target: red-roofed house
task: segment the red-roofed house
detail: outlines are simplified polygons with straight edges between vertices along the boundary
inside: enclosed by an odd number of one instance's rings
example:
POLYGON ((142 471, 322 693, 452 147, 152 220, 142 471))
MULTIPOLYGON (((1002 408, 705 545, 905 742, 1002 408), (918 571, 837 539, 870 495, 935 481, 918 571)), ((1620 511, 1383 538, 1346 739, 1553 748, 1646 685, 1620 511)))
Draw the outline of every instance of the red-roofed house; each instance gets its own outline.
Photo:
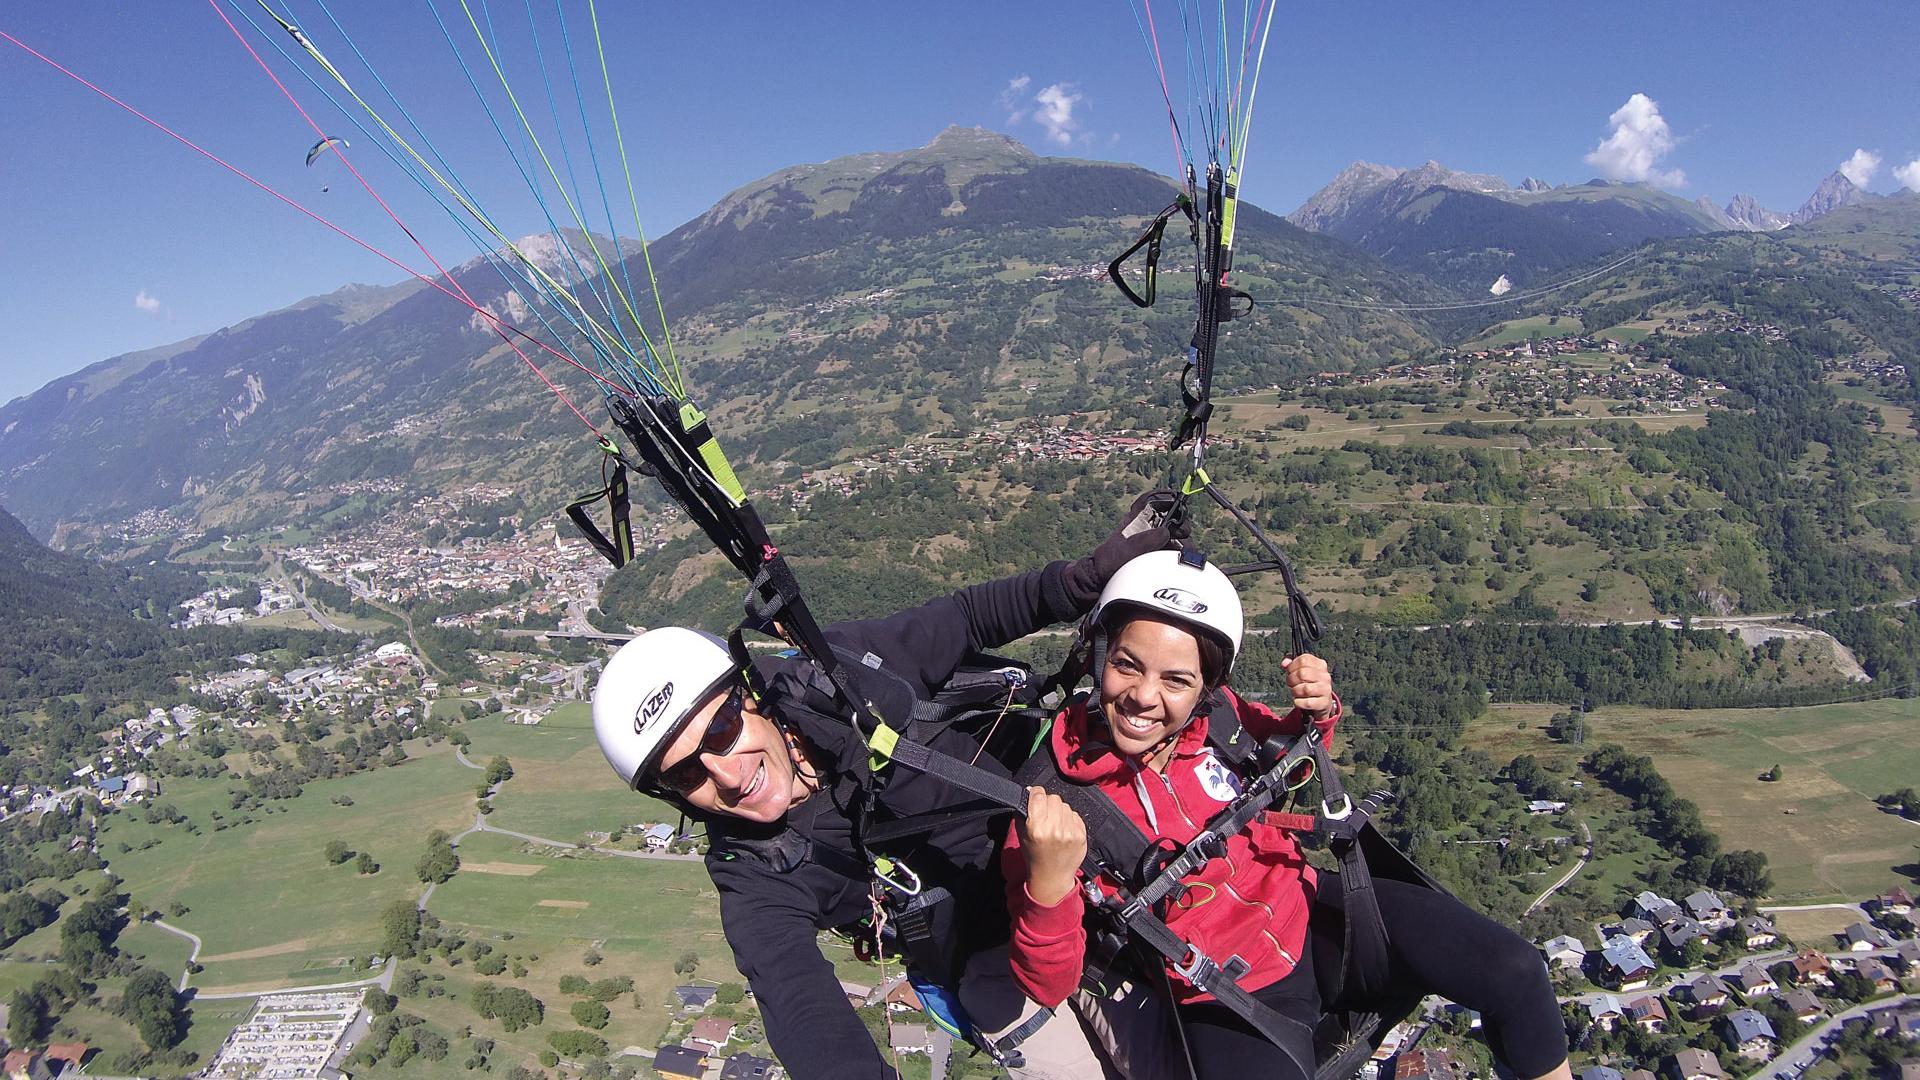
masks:
POLYGON ((709 1054, 717 1052, 730 1042, 735 1025, 735 1021, 717 1017, 704 1017, 695 1023, 689 1036, 684 1040, 684 1044, 707 1051, 709 1054))
POLYGON ((70 1070, 76 1070, 85 1058, 90 1048, 85 1042, 52 1043, 47 1049, 45 1055, 49 1063, 57 1061, 61 1063, 58 1072, 63 1076, 70 1070))
POLYGON ((1829 987, 1833 985, 1830 975, 1831 965, 1825 955, 1816 950, 1808 949, 1794 956, 1790 962, 1795 982, 1802 985, 1812 982, 1829 987))

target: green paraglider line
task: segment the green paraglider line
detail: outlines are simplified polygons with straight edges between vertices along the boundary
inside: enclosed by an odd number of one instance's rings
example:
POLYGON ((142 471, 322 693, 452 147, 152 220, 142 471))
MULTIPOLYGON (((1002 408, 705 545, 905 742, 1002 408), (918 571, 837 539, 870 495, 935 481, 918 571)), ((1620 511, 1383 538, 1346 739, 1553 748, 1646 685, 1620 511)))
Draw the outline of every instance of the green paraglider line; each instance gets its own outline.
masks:
MULTIPOLYGON (((281 43, 263 29, 243 7, 234 2, 233 7, 255 31, 262 34, 289 65, 298 70, 311 86, 353 123, 356 129, 404 173, 447 214, 510 288, 519 288, 523 283, 531 293, 545 294, 546 286, 500 256, 493 246, 486 243, 463 216, 457 212, 421 176, 417 170, 379 139, 377 135, 347 109, 309 72, 299 66, 281 43)), ((595 351, 605 370, 614 371, 603 345, 556 299, 548 297, 548 302, 595 351)), ((566 339, 538 308, 529 309, 541 325, 576 366, 584 367, 566 339)), ((451 168, 401 104, 395 100, 406 120, 425 141, 429 150, 451 176, 451 168)), ((368 66, 368 71, 390 99, 394 96, 377 71, 368 66)), ((346 42, 365 63, 365 59, 349 37, 346 42)), ((465 192, 465 184, 455 175, 453 180, 465 192)))

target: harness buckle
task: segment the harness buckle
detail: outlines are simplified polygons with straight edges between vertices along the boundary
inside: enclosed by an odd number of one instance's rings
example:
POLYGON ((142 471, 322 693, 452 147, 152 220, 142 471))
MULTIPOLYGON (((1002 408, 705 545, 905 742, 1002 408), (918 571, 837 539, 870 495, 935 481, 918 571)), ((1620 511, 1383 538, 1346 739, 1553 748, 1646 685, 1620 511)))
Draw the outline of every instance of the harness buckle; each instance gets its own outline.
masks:
POLYGON ((1344 821, 1352 816, 1354 809, 1351 797, 1344 792, 1340 795, 1341 808, 1336 812, 1324 798, 1321 803, 1321 812, 1324 818, 1330 821, 1344 821))
POLYGON ((1196 946, 1189 944, 1185 956, 1172 965, 1174 971, 1193 985, 1204 990, 1211 984, 1214 978, 1222 969, 1196 946))

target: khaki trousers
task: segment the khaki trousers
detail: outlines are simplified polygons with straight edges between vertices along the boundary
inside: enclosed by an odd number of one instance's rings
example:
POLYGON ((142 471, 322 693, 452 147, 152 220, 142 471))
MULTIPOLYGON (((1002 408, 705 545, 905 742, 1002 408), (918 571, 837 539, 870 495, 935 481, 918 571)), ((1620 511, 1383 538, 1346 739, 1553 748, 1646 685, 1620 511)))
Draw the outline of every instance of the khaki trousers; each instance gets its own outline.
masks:
MULTIPOLYGON (((1024 1067, 1008 1070, 1014 1080, 1190 1080, 1177 1046, 1171 1045, 1168 1008, 1150 989, 1126 984, 1104 998, 1080 991, 1017 1048, 1024 1067)), ((969 961, 959 988, 961 1002, 975 1025, 995 1039, 1029 1021, 1040 1009, 1014 983, 1005 946, 975 954, 969 961)))

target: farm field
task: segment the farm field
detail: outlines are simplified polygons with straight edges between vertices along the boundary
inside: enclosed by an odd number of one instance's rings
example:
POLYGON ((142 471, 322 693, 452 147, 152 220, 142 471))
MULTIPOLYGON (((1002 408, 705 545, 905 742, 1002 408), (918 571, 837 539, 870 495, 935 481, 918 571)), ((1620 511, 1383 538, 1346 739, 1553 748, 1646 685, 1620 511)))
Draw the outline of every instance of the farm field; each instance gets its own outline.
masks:
POLYGON ((1777 904, 1860 899, 1920 877, 1920 826, 1882 812, 1872 799, 1920 776, 1920 746, 1912 738, 1920 726, 1920 700, 1888 700, 1788 709, 1715 710, 1601 709, 1589 715, 1586 747, 1571 747, 1551 742, 1537 725, 1518 732, 1512 722, 1487 719, 1470 731, 1468 741, 1502 762, 1520 753, 1570 764, 1601 743, 1614 742, 1650 757, 1680 795, 1695 802, 1728 849, 1752 848, 1768 855, 1777 904), (1772 784, 1757 776, 1778 764, 1783 778, 1772 784))
POLYGON ((216 830, 213 814, 235 822, 244 816, 229 805, 229 781, 170 781, 158 802, 176 806, 200 832, 190 835, 184 825, 150 825, 137 813, 112 815, 103 822, 99 848, 132 897, 162 911, 178 901, 190 910, 167 921, 202 937, 205 971, 192 981, 207 992, 264 990, 296 984, 344 981, 358 976, 348 960, 366 956, 378 942, 377 913, 390 900, 416 895, 421 887, 411 871, 432 828, 457 831, 472 820, 474 773, 456 763, 449 745, 408 744, 413 759, 401 765, 309 784, 297 799, 268 801, 269 810, 252 810, 253 822, 216 830), (375 876, 360 876, 351 865, 328 866, 320 852, 334 837, 371 854, 382 868, 375 876))
MULTIPOLYGON (((511 724, 493 715, 468 722, 463 729, 472 741, 466 752, 468 759, 483 767, 495 754, 507 756, 515 773, 493 799, 494 811, 488 818, 489 826, 579 844, 587 831, 613 832, 630 825, 645 822, 678 822, 678 812, 658 801, 626 789, 603 758, 593 734, 589 707, 584 703, 570 703, 556 708, 538 725, 511 724)), ((479 773, 468 773, 477 784, 479 773)))
POLYGON ((1857 914, 1849 910, 1833 908, 1821 908, 1816 910, 1776 912, 1768 916, 1780 931, 1799 944, 1827 950, 1837 947, 1833 936, 1860 919, 1857 914))
POLYGON ((652 1045, 664 1030, 669 1016, 666 1005, 671 987, 688 979, 672 969, 687 952, 699 957, 698 977, 705 981, 740 981, 720 929, 718 898, 701 863, 565 853, 535 848, 511 837, 478 833, 461 841, 462 870, 433 894, 428 910, 450 928, 512 956, 535 957, 524 979, 495 978, 495 984, 522 986, 546 1004, 546 1024, 512 1035, 477 1017, 467 1005, 468 971, 437 960, 422 970, 446 975, 446 997, 406 999, 401 1006, 452 1032, 470 1024, 503 1047, 523 1048, 530 1057, 544 1047, 547 1033, 575 1026, 566 1012, 570 999, 557 988, 562 976, 574 973, 590 980, 620 976, 633 977, 636 990, 608 1003, 614 1021, 600 1035, 616 1048, 629 1044, 652 1045), (593 966, 584 961, 589 947, 605 958, 593 966))

